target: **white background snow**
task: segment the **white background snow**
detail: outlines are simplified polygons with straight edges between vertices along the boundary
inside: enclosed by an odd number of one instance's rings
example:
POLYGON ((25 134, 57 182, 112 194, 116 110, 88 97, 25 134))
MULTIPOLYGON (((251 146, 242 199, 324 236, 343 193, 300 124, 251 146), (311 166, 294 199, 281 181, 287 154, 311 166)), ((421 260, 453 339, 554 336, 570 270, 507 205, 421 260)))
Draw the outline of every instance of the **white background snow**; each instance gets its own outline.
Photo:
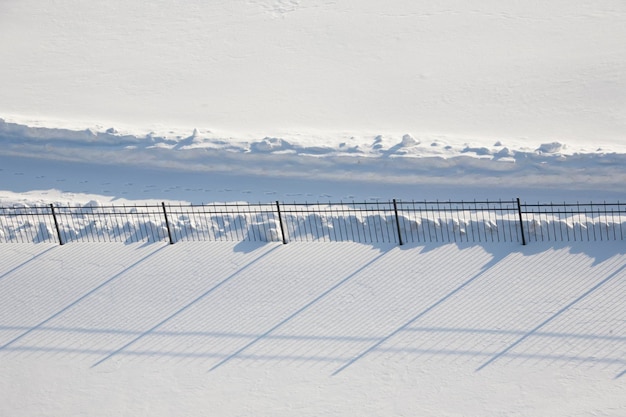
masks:
MULTIPOLYGON (((508 199, 519 197, 526 201, 624 201, 626 196, 626 2, 609 0, 491 1, 266 0, 55 2, 4 0, 0 10, 0 205, 142 201, 226 202, 508 199)), ((329 415, 626 416, 626 254, 620 241, 588 243, 373 245, 346 243, 249 243, 21 244, 0 244, 0 414, 10 416, 329 415)))

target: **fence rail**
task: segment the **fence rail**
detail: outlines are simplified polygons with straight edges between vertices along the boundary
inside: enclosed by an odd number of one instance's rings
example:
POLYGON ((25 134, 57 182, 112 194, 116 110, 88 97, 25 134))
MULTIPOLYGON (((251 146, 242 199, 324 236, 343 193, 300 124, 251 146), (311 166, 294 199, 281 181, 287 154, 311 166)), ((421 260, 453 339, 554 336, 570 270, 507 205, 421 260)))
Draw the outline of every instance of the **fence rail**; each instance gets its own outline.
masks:
POLYGON ((94 205, 78 206, 62 205, 0 207, 0 242, 51 242, 61 244, 72 242, 113 242, 168 241, 172 243, 183 241, 308 241, 377 243, 494 242, 580 241, 625 240, 626 205, 622 203, 567 203, 527 204, 517 199, 504 201, 414 201, 315 203, 279 203, 255 204, 239 203, 196 205, 168 204, 148 205, 94 205))

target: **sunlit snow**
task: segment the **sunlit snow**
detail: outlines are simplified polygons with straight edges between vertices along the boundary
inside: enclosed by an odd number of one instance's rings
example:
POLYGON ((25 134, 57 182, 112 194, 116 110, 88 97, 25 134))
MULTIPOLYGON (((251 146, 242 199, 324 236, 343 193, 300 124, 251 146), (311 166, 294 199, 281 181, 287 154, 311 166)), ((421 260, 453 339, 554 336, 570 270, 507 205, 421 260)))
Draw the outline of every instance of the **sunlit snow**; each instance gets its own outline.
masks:
MULTIPOLYGON (((521 200, 527 202, 626 202, 626 3, 617 0, 531 1, 319 0, 105 1, 0 1, 0 207, 74 206, 76 211, 106 205, 215 203, 342 202, 521 200)), ((5 231, 0 240, 0 416, 369 416, 625 416, 626 412, 626 257, 621 238, 609 241, 497 242, 323 242, 323 232, 308 242, 286 241, 275 224, 247 218, 225 241, 167 243, 161 223, 133 218, 122 243, 80 242, 87 226, 101 234, 114 233, 106 224, 83 224, 62 228, 66 245, 55 243, 52 224, 16 220, 38 238, 16 244, 5 231), (153 229, 156 239, 133 239, 131 226, 153 229), (263 230, 262 238, 246 241, 245 237, 263 230)), ((200 233, 222 232, 217 225, 193 224, 182 216, 173 224, 180 233, 192 226, 200 233)), ((575 230, 599 225, 581 217, 558 225, 575 230)), ((557 221, 529 223, 530 232, 557 225, 557 221)), ((458 234, 467 225, 447 219, 458 234)), ((488 227, 483 218, 473 226, 488 227)))

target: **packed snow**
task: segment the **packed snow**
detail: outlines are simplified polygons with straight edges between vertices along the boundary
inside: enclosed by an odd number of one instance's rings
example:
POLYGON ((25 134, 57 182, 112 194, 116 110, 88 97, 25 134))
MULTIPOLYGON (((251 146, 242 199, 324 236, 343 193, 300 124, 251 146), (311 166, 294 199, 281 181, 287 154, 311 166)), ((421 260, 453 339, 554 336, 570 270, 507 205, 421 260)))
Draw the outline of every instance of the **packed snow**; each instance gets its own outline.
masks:
MULTIPOLYGON (((535 1, 316 0, 104 1, 0 1, 0 207, 12 209, 55 206, 94 211, 106 206, 270 203, 320 203, 440 201, 607 202, 626 202, 626 3, 617 0, 535 1)), ((285 239, 272 218, 245 218, 226 240, 194 242, 183 238, 188 226, 200 233, 224 233, 219 224, 193 224, 181 214, 173 223, 178 239, 170 245, 160 220, 127 218, 123 232, 99 223, 60 225, 65 245, 58 245, 52 223, 22 223, 16 228, 35 237, 18 244, 4 228, 0 249, 0 415, 13 416, 311 416, 326 415, 551 416, 626 416, 626 255, 621 238, 587 242, 491 241, 324 242, 324 234, 311 235, 311 242, 285 239), (84 242, 89 227, 101 236, 123 236, 122 243, 84 242), (138 238, 131 233, 144 227, 154 231, 153 238, 138 238)), ((579 217, 558 226, 580 231, 609 221, 579 217)), ((406 218, 403 233, 423 219, 406 218)), ((459 234, 464 225, 446 218, 459 234)), ((361 226, 373 220, 358 217, 361 226)))

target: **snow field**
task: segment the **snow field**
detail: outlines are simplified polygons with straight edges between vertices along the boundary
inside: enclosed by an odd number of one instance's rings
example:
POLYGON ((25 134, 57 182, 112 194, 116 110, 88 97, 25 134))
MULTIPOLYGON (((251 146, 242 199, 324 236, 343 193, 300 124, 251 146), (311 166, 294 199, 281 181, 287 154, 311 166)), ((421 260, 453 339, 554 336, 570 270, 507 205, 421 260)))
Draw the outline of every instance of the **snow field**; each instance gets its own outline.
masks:
POLYGON ((3 413, 18 410, 28 416, 37 406, 75 416, 88 409, 94 415, 111 415, 125 408, 137 415, 166 415, 173 398, 185 398, 181 415, 193 415, 194 406, 217 407, 224 416, 269 412, 281 415, 357 412, 390 414, 424 412, 437 408, 443 416, 471 411, 488 415, 512 414, 540 410, 543 415, 572 415, 600 412, 618 417, 623 409, 625 309, 621 299, 626 287, 626 257, 617 243, 532 245, 502 244, 365 245, 352 243, 305 243, 181 242, 175 245, 152 243, 121 245, 2 245, 0 261, 0 365, 7 378, 3 379, 3 392, 30 396, 30 402, 3 401, 3 413), (99 409, 74 397, 73 390, 103 402, 99 409), (141 386, 130 403, 123 391, 141 386), (168 391, 168 406, 160 397, 168 391))
POLYGON ((626 256, 622 246, 623 219, 599 214, 527 217, 530 245, 501 241, 493 234, 516 229, 507 217, 400 216, 406 243, 300 242, 296 240, 345 240, 342 231, 369 227, 395 234, 389 212, 370 217, 289 213, 288 246, 271 216, 172 214, 176 245, 168 245, 162 216, 137 212, 108 219, 85 215, 83 205, 109 205, 268 202, 510 200, 517 197, 526 202, 624 202, 626 175, 626 11, 623 0, 483 1, 370 0, 128 1, 0 1, 0 207, 78 206, 73 213, 60 213, 62 236, 74 244, 59 245, 50 218, 0 217, 0 416, 59 416, 372 416, 626 416, 626 349, 626 256), (486 239, 467 243, 473 230, 486 239), (440 241, 424 243, 428 230, 440 241), (117 240, 126 244, 81 244, 117 240), (189 242, 192 237, 218 242, 189 242))
POLYGON ((59 0, 53 7, 35 0, 2 4, 0 48, 0 89, 4 92, 0 117, 61 120, 67 123, 84 120, 116 127, 120 124, 166 129, 172 126, 234 132, 225 136, 238 138, 246 134, 279 138, 282 130, 302 134, 321 129, 348 132, 348 136, 365 131, 411 133, 415 135, 436 134, 539 141, 543 143, 573 139, 586 143, 622 140, 625 126, 624 106, 626 94, 624 45, 626 14, 621 0, 565 1, 519 3, 487 0, 479 4, 450 0, 437 4, 424 0, 307 1, 259 0, 246 2, 189 0, 143 4, 119 0, 89 6, 73 0, 59 0))

